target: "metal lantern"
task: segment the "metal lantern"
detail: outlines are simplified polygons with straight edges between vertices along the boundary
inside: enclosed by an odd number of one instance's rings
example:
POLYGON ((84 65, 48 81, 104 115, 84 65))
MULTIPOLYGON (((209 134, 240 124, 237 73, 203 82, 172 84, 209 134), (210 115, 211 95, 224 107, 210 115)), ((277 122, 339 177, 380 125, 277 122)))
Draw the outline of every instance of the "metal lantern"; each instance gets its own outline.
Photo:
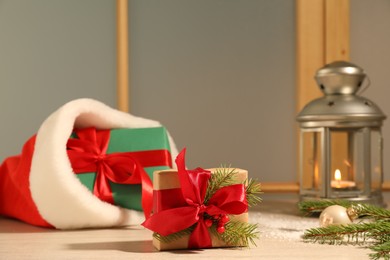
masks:
POLYGON ((361 88, 366 77, 365 72, 359 67, 351 63, 338 61, 326 65, 317 71, 315 78, 324 96, 312 101, 305 106, 297 117, 300 127, 300 192, 301 200, 322 199, 345 199, 353 201, 383 205, 383 200, 381 188, 383 181, 383 171, 382 156, 383 144, 381 130, 382 123, 386 117, 375 103, 357 94, 361 88))

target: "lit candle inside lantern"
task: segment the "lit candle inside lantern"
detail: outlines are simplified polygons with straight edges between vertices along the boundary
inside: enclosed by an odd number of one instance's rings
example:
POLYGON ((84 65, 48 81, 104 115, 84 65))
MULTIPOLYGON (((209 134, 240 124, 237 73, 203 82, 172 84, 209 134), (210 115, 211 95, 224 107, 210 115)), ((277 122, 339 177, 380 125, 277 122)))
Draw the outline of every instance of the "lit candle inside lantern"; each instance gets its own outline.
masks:
POLYGON ((339 169, 336 169, 335 172, 334 176, 336 181, 337 181, 338 185, 340 183, 341 179, 341 173, 339 169))
POLYGON ((351 188, 356 186, 355 182, 351 181, 340 180, 342 179, 341 172, 339 169, 336 169, 334 175, 334 180, 331 181, 331 187, 336 189, 340 189, 351 188))

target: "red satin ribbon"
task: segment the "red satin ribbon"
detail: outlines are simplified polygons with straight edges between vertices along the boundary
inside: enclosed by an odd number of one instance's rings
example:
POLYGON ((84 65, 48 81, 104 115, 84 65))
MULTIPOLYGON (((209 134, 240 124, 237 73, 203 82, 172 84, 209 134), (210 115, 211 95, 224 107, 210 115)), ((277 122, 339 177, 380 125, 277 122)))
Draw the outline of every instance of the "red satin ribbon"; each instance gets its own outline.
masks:
POLYGON ((173 208, 180 207, 185 204, 185 200, 183 197, 182 192, 180 188, 173 188, 175 189, 154 190, 153 193, 153 212, 158 212, 169 209, 173 208))
POLYGON ((159 150, 132 152, 125 152, 106 154, 110 137, 110 130, 100 130, 98 131, 94 128, 79 129, 75 131, 79 139, 72 138, 68 140, 67 146, 69 159, 76 174, 91 172, 96 172, 96 179, 94 184, 93 193, 102 200, 112 204, 114 203, 111 189, 108 180, 116 183, 127 184, 142 184, 142 206, 146 219, 150 216, 152 210, 153 198, 153 187, 150 178, 142 167, 147 167, 163 165, 171 166, 170 155, 168 150, 159 150))
MULTIPOLYGON (((205 206, 204 201, 209 180, 211 175, 210 171, 199 168, 192 170, 186 170, 185 165, 185 148, 176 159, 176 163, 178 167, 178 174, 180 182, 180 188, 183 198, 182 202, 170 203, 163 205, 157 205, 157 208, 163 209, 154 214, 141 225, 163 236, 172 234, 190 227, 196 225, 190 236, 189 241, 188 248, 207 248, 212 247, 211 238, 207 227, 204 220, 204 215, 206 212, 209 216, 224 214, 240 214, 247 211, 248 205, 246 200, 245 187, 243 184, 239 184, 227 186, 220 189, 210 198, 209 202, 205 206), (172 206, 172 208, 167 207, 172 206)), ((163 200, 174 200, 178 192, 173 190, 160 194, 169 196, 163 200)))

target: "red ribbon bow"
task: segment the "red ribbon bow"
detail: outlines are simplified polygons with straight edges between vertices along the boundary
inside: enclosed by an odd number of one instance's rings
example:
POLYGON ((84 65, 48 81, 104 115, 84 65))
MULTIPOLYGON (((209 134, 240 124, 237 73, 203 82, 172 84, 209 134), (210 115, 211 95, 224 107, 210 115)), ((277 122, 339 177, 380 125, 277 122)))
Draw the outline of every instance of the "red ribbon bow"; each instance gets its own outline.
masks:
POLYGON ((171 165, 170 159, 167 161, 163 158, 171 158, 166 154, 170 152, 166 150, 140 151, 136 152, 121 152, 106 154, 110 137, 110 130, 100 130, 98 131, 94 128, 79 129, 75 131, 79 139, 72 138, 68 140, 67 147, 67 152, 74 171, 77 174, 88 172, 96 172, 96 179, 94 184, 93 193, 102 200, 112 204, 114 203, 111 188, 108 180, 116 183, 127 184, 142 184, 142 207, 146 218, 150 216, 152 210, 153 196, 153 187, 150 178, 142 167, 162 165, 171 165))
POLYGON ((204 202, 209 180, 211 176, 211 172, 201 168, 197 168, 193 170, 186 170, 185 165, 185 149, 183 149, 177 157, 176 162, 178 169, 178 174, 180 182, 180 188, 184 199, 182 204, 173 208, 163 210, 154 214, 141 225, 151 230, 158 233, 163 236, 169 235, 188 228, 195 224, 195 228, 191 234, 189 240, 188 248, 207 248, 212 246, 211 238, 205 223, 205 213, 210 216, 225 214, 240 214, 246 212, 248 207, 246 199, 245 186, 241 184, 232 185, 220 188, 214 194, 205 206, 204 202))

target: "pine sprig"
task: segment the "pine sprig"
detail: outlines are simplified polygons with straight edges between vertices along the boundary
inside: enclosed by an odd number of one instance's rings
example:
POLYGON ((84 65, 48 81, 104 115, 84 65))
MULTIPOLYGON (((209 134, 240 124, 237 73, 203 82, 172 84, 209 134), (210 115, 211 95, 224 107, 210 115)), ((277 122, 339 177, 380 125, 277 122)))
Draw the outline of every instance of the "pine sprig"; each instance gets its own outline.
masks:
POLYGON ((318 228, 314 228, 306 230, 303 236, 303 240, 309 240, 323 244, 353 244, 351 245, 361 244, 368 241, 368 238, 373 239, 370 241, 379 241, 387 238, 390 234, 390 223, 383 221, 384 222, 366 223, 362 223, 343 225, 332 225, 325 227, 318 228))
POLYGON ((261 187, 260 183, 252 179, 249 179, 246 188, 246 196, 249 208, 256 205, 262 201, 259 195, 259 194, 263 193, 261 191, 261 187))
POLYGON ((303 201, 299 203, 298 204, 298 208, 303 214, 308 215, 309 215, 322 212, 324 209, 330 206, 335 205, 339 205, 347 208, 354 204, 353 203, 349 201, 343 200, 312 200, 308 201, 303 201))
POLYGON ((302 212, 310 214, 320 212, 328 206, 335 205, 341 205, 348 208, 347 211, 351 211, 357 217, 363 219, 364 222, 354 223, 346 225, 331 225, 326 227, 307 229, 302 237, 305 242, 314 242, 324 244, 341 244, 364 245, 375 252, 370 254, 369 255, 371 259, 390 259, 390 210, 381 208, 373 205, 365 204, 352 203, 348 201, 337 200, 328 200, 326 201, 306 201, 299 203, 299 207, 302 212))
POLYGON ((374 251, 374 253, 369 254, 370 258, 374 260, 381 259, 389 260, 390 258, 390 241, 370 247, 370 249, 374 251))
POLYGON ((217 168, 213 174, 211 174, 211 177, 209 181, 204 202, 204 204, 207 204, 209 200, 217 190, 223 187, 231 185, 235 183, 235 175, 237 172, 237 170, 233 168, 220 166, 222 167, 218 168, 217 168))
POLYGON ((229 221, 225 226, 225 231, 221 234, 216 231, 215 226, 211 230, 213 234, 228 245, 241 246, 247 247, 251 244, 256 246, 255 240, 258 239, 259 232, 257 230, 257 224, 252 224, 245 222, 233 221, 229 221))
POLYGON ((376 220, 385 219, 390 220, 390 210, 382 208, 368 204, 352 204, 351 207, 359 217, 363 217, 367 218, 378 219, 376 220))
POLYGON ((191 234, 195 227, 195 225, 193 225, 193 226, 175 233, 165 236, 163 236, 158 233, 153 233, 153 237, 160 241, 165 243, 169 243, 179 239, 183 237, 184 236, 188 236, 191 234))
POLYGON ((352 208, 357 216, 358 217, 365 217, 377 219, 390 219, 390 210, 382 208, 373 205, 367 204, 362 204, 345 200, 316 200, 314 201, 303 201, 298 203, 298 207, 301 213, 308 215, 315 213, 320 213, 326 208, 333 205, 338 205, 342 206, 346 208, 352 208))
POLYGON ((376 243, 385 243, 389 241, 390 241, 390 222, 385 220, 377 220, 379 221, 372 222, 372 229, 367 232, 368 236, 369 237, 376 241, 376 243))

